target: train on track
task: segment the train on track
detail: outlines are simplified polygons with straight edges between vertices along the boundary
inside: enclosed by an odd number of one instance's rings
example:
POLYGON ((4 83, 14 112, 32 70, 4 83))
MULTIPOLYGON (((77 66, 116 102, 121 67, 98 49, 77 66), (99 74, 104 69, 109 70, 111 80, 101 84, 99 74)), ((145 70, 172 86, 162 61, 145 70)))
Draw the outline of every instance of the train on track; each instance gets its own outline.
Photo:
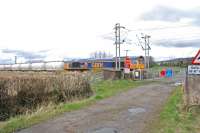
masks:
MULTIPOLYGON (((0 71, 60 71, 64 70, 67 71, 79 71, 96 70, 100 70, 106 68, 115 68, 115 62, 114 58, 109 58, 111 59, 85 59, 73 61, 57 61, 39 62, 20 63, 14 64, 0 64, 0 71)), ((122 57, 121 62, 122 70, 124 67, 128 67, 131 69, 137 68, 139 67, 144 68, 143 61, 144 60, 142 56, 141 56, 137 58, 135 57, 122 57), (131 63, 134 62, 136 63, 131 63)))

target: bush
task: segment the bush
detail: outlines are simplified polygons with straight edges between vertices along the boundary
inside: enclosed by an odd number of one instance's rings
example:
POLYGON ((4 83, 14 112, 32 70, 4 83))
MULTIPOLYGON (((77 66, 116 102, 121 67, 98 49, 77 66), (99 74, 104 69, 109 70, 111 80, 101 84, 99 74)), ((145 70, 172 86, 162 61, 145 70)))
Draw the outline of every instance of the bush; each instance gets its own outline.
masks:
POLYGON ((92 93, 92 91, 88 79, 83 74, 75 72, 67 73, 58 73, 60 74, 52 73, 27 73, 17 72, 13 73, 9 72, 6 73, 4 72, 0 74, 0 120, 4 120, 12 116, 29 112, 31 112, 39 106, 42 105, 51 103, 68 102, 75 99, 80 99, 85 97, 89 97, 92 93))

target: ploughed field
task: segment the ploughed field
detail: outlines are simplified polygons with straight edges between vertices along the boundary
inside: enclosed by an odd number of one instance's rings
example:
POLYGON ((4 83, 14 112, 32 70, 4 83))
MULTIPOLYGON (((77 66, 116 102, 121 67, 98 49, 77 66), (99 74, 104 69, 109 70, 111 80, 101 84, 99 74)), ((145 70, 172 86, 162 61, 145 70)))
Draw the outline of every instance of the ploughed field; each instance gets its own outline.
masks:
POLYGON ((88 75, 87 73, 71 72, 9 72, 3 71, 5 72, 0 72, 0 121, 5 120, 16 115, 18 115, 26 113, 30 113, 40 106, 48 105, 50 103, 55 103, 55 104, 63 102, 69 102, 73 100, 81 99, 92 95, 92 90, 90 86, 88 75))

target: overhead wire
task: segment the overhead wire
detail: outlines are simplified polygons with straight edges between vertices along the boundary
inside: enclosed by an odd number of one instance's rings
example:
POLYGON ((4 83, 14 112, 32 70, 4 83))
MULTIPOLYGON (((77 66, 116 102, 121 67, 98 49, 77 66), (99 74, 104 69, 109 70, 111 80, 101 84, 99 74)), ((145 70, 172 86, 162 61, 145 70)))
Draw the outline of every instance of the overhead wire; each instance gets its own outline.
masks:
POLYGON ((135 31, 147 31, 151 30, 149 31, 156 30, 168 29, 175 28, 187 27, 191 27, 191 25, 188 24, 177 26, 166 26, 154 28, 150 28, 142 29, 143 28, 135 29, 125 29, 130 32, 135 31))
MULTIPOLYGON (((122 32, 122 36, 126 36, 125 39, 126 40, 128 40, 128 35, 130 38, 129 33, 132 32, 140 32, 140 33, 142 32, 149 31, 164 30, 177 28, 190 27, 194 27, 194 26, 187 24, 183 25, 177 26, 168 26, 160 27, 152 28, 148 28, 144 29, 146 28, 132 29, 123 29, 127 32, 122 32)), ((193 33, 192 32, 192 36, 191 36, 191 32, 190 35, 182 35, 185 37, 183 38, 182 39, 180 34, 174 34, 173 32, 173 36, 180 36, 180 38, 171 38, 165 39, 155 40, 151 40, 151 43, 149 44, 153 44, 153 42, 159 42, 157 41, 163 42, 167 42, 167 40, 170 44, 170 42, 174 42, 175 43, 176 41, 180 43, 181 43, 194 40, 200 40, 200 36, 199 35, 200 33, 197 32, 193 33), (187 37, 193 37, 189 39, 186 39, 187 37)), ((141 46, 143 50, 144 48, 142 44, 143 43, 137 33, 135 34, 136 40, 139 40, 136 42, 132 42, 129 44, 134 44, 138 46, 141 46)), ((108 34, 112 35, 111 34, 113 35, 113 32, 112 32, 108 34)), ((194 51, 193 49, 192 53, 194 51)))

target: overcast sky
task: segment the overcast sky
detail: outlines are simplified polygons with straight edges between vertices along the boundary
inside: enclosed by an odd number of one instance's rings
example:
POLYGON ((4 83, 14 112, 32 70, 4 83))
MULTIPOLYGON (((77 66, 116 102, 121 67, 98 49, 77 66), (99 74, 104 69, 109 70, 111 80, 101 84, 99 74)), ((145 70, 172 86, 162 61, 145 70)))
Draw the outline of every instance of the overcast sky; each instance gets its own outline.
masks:
POLYGON ((144 0, 73 0, 36 0, 32 1, 28 0, 0 0, 0 60, 5 62, 14 59, 14 56, 18 56, 22 60, 33 59, 56 60, 60 60, 64 58, 85 58, 89 57, 90 53, 96 51, 105 51, 114 55, 115 51, 113 37, 115 23, 119 23, 130 30, 122 31, 122 35, 132 44, 123 44, 122 49, 122 55, 126 54, 123 50, 127 49, 131 50, 128 54, 134 56, 144 55, 144 51, 137 45, 138 41, 136 35, 140 36, 142 32, 151 36, 150 40, 152 49, 150 53, 153 56, 157 59, 180 57, 194 56, 197 51, 200 47, 200 0, 144 0))

